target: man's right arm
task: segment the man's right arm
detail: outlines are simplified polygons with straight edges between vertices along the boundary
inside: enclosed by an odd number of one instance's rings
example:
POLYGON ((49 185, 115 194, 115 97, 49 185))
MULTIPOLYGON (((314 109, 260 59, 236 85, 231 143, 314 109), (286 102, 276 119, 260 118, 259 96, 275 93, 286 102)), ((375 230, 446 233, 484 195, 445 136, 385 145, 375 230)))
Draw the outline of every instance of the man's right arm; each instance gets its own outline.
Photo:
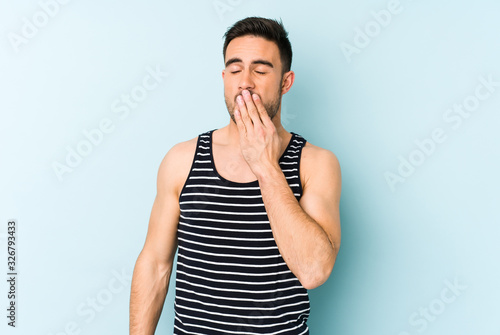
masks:
POLYGON ((168 289, 170 277, 173 265, 173 261, 177 247, 177 228, 180 212, 178 200, 181 190, 190 170, 196 143, 196 139, 177 144, 168 152, 160 165, 157 178, 157 194, 153 204, 145 244, 138 257, 134 268, 131 286, 130 305, 130 335, 153 335, 160 317, 168 289))

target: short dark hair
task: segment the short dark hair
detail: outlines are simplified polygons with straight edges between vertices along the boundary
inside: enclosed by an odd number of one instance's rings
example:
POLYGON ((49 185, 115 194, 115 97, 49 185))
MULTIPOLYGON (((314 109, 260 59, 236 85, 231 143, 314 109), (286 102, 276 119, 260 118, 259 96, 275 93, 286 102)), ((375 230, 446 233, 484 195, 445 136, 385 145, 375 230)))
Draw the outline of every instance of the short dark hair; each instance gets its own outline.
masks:
POLYGON ((264 38, 269 41, 275 42, 279 49, 282 66, 282 74, 290 71, 292 60, 292 49, 291 44, 288 38, 288 33, 285 29, 281 21, 274 20, 260 17, 248 17, 237 22, 225 32, 224 36, 225 38, 223 49, 223 56, 225 60, 226 52, 229 43, 235 38, 250 35, 264 38))

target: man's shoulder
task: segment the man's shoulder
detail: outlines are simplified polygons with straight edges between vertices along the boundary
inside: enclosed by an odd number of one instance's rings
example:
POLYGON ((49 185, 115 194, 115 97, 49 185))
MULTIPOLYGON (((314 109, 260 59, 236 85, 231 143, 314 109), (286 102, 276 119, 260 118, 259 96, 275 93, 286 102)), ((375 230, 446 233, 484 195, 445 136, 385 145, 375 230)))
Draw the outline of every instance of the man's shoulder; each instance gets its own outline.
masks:
POLYGON ((329 174, 340 175, 340 165, 337 157, 333 152, 325 148, 315 145, 308 141, 302 149, 301 156, 300 170, 301 178, 304 182, 304 188, 308 183, 309 179, 314 176, 320 179, 324 176, 329 174))
POLYGON ((179 191, 189 174, 196 150, 199 135, 186 141, 179 142, 172 146, 165 155, 160 165, 158 172, 158 182, 164 184, 168 184, 175 189, 178 194, 179 191))
POLYGON ((302 149, 302 153, 301 154, 302 158, 308 162, 312 162, 312 164, 317 162, 319 163, 323 162, 327 163, 329 161, 330 163, 334 162, 338 162, 336 155, 331 151, 325 148, 315 145, 308 141, 307 141, 302 149))
POLYGON ((189 155, 191 153, 195 154, 194 153, 198 139, 198 136, 195 137, 185 141, 179 142, 172 146, 166 154, 165 157, 166 158, 174 161, 185 158, 185 156, 189 155))
POLYGON ((195 137, 185 141, 179 142, 172 146, 166 154, 164 159, 174 162, 181 160, 182 161, 192 159, 196 150, 196 144, 197 146, 199 136, 203 136, 207 135, 210 131, 208 131, 201 133, 195 137))

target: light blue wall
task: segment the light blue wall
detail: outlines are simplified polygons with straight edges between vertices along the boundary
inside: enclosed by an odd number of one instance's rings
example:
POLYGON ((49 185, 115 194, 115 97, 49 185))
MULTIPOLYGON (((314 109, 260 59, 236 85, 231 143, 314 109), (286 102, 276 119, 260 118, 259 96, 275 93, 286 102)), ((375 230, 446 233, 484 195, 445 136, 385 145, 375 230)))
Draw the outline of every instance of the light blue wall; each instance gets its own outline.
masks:
MULTIPOLYGON (((500 55, 499 1, 249 1, 245 0, 195 1, 71 1, 58 7, 45 6, 52 16, 43 13, 39 1, 0 2, 0 79, 0 207, 2 266, 6 277, 6 225, 10 218, 18 221, 18 329, 6 327, 7 281, 0 280, 1 334, 126 334, 128 330, 128 307, 132 269, 143 244, 155 191, 156 174, 160 161, 172 145, 228 123, 221 78, 223 33, 237 20, 252 15, 283 19, 294 50, 295 85, 283 100, 285 129, 299 133, 312 143, 332 150, 339 158, 344 179, 341 206, 342 244, 334 271, 326 284, 310 292, 312 309, 310 325, 312 335, 500 334, 498 278, 499 197, 500 55), (71 162, 74 168, 58 177, 52 165, 65 163, 69 151, 79 147, 89 155, 71 162), (84 132, 100 127, 106 132, 86 148, 84 132), (120 96, 132 93, 143 99, 133 109, 126 107, 120 96), (156 81, 142 82, 150 71, 161 71, 156 81), (466 105, 461 113, 453 106, 466 105), (39 28, 30 31, 34 20, 39 28)), ((172 334, 173 291, 169 293, 156 334, 172 334)))

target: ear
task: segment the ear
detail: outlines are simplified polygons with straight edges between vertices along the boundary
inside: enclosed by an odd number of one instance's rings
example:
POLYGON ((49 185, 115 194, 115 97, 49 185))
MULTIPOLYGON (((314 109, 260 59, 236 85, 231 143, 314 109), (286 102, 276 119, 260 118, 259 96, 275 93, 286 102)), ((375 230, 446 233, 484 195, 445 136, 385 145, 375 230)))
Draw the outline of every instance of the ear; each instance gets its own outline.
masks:
POLYGON ((224 81, 225 71, 225 70, 222 70, 222 78, 224 81))
POLYGON ((282 82, 282 95, 283 95, 288 92, 291 88, 294 82, 295 78, 295 74, 293 71, 289 71, 284 74, 282 82))

